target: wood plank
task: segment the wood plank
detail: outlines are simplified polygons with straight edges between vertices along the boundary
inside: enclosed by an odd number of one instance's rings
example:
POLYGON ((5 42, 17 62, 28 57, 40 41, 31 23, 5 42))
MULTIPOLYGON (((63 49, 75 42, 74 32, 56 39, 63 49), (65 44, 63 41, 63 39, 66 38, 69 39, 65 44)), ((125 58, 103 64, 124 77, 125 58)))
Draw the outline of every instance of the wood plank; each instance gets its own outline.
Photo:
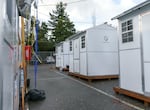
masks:
POLYGON ((150 103, 150 97, 146 96, 143 95, 135 92, 123 89, 119 87, 114 87, 113 90, 117 93, 123 94, 128 96, 145 102, 144 103, 145 105, 149 105, 146 103, 150 103))
POLYGON ((58 70, 60 70, 60 67, 54 67, 58 70))
POLYGON ((62 71, 67 71, 65 72, 69 71, 69 68, 63 68, 62 71))
POLYGON ((97 79, 97 80, 100 79, 114 79, 118 78, 118 75, 110 75, 96 76, 88 76, 77 73, 75 73, 69 72, 68 75, 79 77, 84 79, 88 79, 86 80, 91 81, 97 79))

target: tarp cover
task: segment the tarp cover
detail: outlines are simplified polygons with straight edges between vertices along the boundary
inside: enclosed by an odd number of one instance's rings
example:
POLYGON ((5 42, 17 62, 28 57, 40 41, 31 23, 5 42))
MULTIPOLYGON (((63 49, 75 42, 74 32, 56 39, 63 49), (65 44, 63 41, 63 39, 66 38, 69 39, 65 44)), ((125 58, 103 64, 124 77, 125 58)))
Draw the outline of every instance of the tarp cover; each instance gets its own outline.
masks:
POLYGON ((19 16, 21 16, 28 19, 30 15, 31 11, 31 5, 34 0, 18 0, 18 6, 19 12, 19 16))

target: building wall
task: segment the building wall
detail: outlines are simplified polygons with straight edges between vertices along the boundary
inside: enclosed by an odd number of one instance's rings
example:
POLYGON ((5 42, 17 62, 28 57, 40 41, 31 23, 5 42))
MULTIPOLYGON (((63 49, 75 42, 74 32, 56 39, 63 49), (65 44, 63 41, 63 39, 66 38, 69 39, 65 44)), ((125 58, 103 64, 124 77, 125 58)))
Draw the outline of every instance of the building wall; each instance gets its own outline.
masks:
POLYGON ((78 38, 76 39, 74 39, 73 44, 73 51, 74 49, 73 56, 73 63, 74 67, 73 68, 74 70, 72 71, 79 73, 80 73, 80 39, 78 38))
POLYGON ((118 37, 117 30, 109 25, 105 24, 103 25, 101 25, 98 27, 93 28, 88 30, 87 33, 87 54, 88 70, 88 74, 89 76, 100 75, 115 75, 119 73, 118 56, 118 37))
POLYGON ((0 27, 0 36, 1 34, 0 43, 0 53, 1 59, 0 57, 1 65, 0 69, 1 79, 2 77, 1 82, 2 80, 0 87, 0 109, 5 110, 14 110, 19 108, 19 88, 20 90, 19 83, 20 70, 19 68, 21 51, 19 47, 20 47, 19 45, 18 34, 19 26, 18 22, 19 18, 17 14, 16 3, 15 3, 16 1, 11 2, 11 5, 9 1, 9 7, 11 11, 12 12, 6 13, 5 13, 6 11, 5 1, 3 0, 1 2, 1 9, 0 13, 2 17, 1 18, 3 19, 0 19, 1 26, 0 27), (8 13, 10 16, 7 17, 8 13), (10 17, 9 19, 7 18, 10 17))
POLYGON ((142 77, 141 54, 141 41, 139 27, 140 26, 139 21, 139 17, 137 16, 133 17, 129 17, 128 19, 120 21, 119 25, 120 29, 119 33, 120 33, 119 41, 120 55, 120 84, 121 88, 122 88, 133 91, 140 93, 142 93, 142 77), (132 19, 133 21, 133 42, 123 43, 122 42, 122 38, 121 23, 125 22, 125 21, 129 20, 132 19), (134 77, 135 75, 136 77, 136 78, 134 77), (128 83, 126 82, 127 80, 128 82, 128 83), (135 66, 132 66, 133 65, 135 66))
POLYGON ((150 27, 149 29, 149 22, 150 16, 148 17, 149 16, 142 18, 143 14, 149 12, 150 10, 150 4, 146 6, 135 11, 134 12, 120 18, 119 19, 119 31, 120 37, 119 35, 120 61, 120 84, 121 88, 122 88, 136 92, 143 94, 143 91, 149 92, 150 94, 150 87, 147 85, 150 83, 148 77, 149 79, 149 71, 150 73, 149 66, 149 51, 148 46, 149 48, 149 44, 148 42, 150 41, 149 36, 150 32, 149 34, 150 27), (123 23, 125 21, 129 20, 132 19, 133 21, 133 42, 123 43, 122 42, 122 38, 121 23, 123 23), (146 31, 144 33, 144 30, 148 30, 146 31), (148 28, 145 28, 146 27, 148 28))
POLYGON ((61 65, 61 47, 60 46, 56 46, 56 67, 60 67, 61 65))
POLYGON ((73 52, 74 50, 73 49, 75 49, 73 48, 73 40, 71 40, 69 41, 69 72, 73 72, 73 52), (71 42, 71 45, 70 45, 70 42, 71 42), (72 49, 70 50, 70 48, 72 49), (71 46, 71 47, 70 47, 71 46))
MULTIPOLYGON (((2 99, 3 93, 3 72, 2 68, 3 70, 2 63, 3 65, 2 59, 4 58, 0 57, 0 62, 1 60, 0 65, 1 65, 0 68, 0 110, 2 110, 3 105, 2 107, 3 97, 2 99)), ((3 36, 3 32, 2 34, 3 30, 3 26, 2 23, 3 23, 2 19, 4 18, 0 17, 0 24, 1 22, 0 29, 0 36, 3 36)), ((3 52, 2 47, 3 38, 1 37, 0 38, 0 56, 3 56, 3 52)), ((0 14, 2 14, 4 10, 4 6, 3 8, 4 4, 4 0, 1 0, 0 8, 1 6, 0 14)))
POLYGON ((64 60, 62 61, 64 61, 63 66, 63 68, 66 68, 67 65, 69 65, 69 40, 65 41, 64 40, 63 47, 63 56, 64 60))
POLYGON ((69 54, 69 72, 73 72, 74 67, 73 66, 73 54, 69 54))
POLYGON ((141 20, 142 28, 141 26, 142 33, 142 35, 141 33, 143 44, 142 42, 143 46, 143 55, 144 71, 144 75, 143 73, 144 77, 144 85, 145 83, 144 88, 144 90, 146 95, 150 96, 150 85, 149 87, 150 81, 150 47, 149 49, 150 45, 150 21, 149 23, 150 17, 150 10, 149 13, 146 13, 141 16, 141 20))
POLYGON ((87 64, 88 66, 87 58, 87 44, 88 46, 87 39, 87 33, 83 34, 82 36, 81 35, 79 39, 80 43, 80 74, 85 75, 87 75, 87 64), (84 37, 84 41, 83 42, 83 38, 81 37, 84 37), (83 47, 82 46, 82 45, 86 45, 83 47), (83 43, 84 43, 85 44, 83 44, 83 43))

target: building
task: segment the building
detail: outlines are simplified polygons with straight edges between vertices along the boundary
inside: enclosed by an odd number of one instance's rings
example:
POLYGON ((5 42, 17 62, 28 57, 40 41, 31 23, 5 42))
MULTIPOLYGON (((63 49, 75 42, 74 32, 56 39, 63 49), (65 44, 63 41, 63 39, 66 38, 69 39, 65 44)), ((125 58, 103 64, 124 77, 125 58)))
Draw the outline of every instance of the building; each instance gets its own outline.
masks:
POLYGON ((63 49, 62 42, 60 43, 58 43, 55 48, 57 49, 55 49, 56 51, 56 68, 60 68, 62 65, 61 61, 62 62, 63 62, 62 59, 63 61, 62 57, 63 49))
POLYGON ((83 76, 88 76, 90 77, 95 76, 99 77, 100 76, 115 76, 115 79, 118 74, 119 69, 118 62, 118 36, 116 28, 115 28, 111 26, 106 23, 101 25, 85 30, 74 35, 69 38, 70 42, 70 53, 69 58, 70 60, 69 67, 70 68, 69 72, 82 75, 83 76))
POLYGON ((65 41, 61 42, 56 45, 56 67, 60 69, 64 69, 68 67, 69 65, 69 41, 67 38, 65 41))
POLYGON ((142 94, 146 96, 150 96, 150 85, 149 87, 150 81, 150 21, 149 23, 150 17, 150 1, 148 0, 132 8, 113 18, 111 19, 118 19, 119 23, 119 42, 120 62, 120 88, 126 90, 131 91, 135 93, 142 94))

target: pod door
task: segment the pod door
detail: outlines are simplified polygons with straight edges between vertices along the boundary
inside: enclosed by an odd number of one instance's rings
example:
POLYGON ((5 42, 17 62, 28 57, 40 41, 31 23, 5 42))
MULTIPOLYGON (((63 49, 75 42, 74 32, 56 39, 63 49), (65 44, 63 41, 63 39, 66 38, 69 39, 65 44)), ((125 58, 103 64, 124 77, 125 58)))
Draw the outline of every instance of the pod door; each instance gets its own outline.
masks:
POLYGON ((74 50, 73 48, 74 51, 73 54, 74 68, 74 72, 79 73, 80 71, 79 72, 80 68, 79 69, 80 65, 79 67, 80 57, 80 52, 79 39, 75 39, 74 42, 73 46, 74 50))

